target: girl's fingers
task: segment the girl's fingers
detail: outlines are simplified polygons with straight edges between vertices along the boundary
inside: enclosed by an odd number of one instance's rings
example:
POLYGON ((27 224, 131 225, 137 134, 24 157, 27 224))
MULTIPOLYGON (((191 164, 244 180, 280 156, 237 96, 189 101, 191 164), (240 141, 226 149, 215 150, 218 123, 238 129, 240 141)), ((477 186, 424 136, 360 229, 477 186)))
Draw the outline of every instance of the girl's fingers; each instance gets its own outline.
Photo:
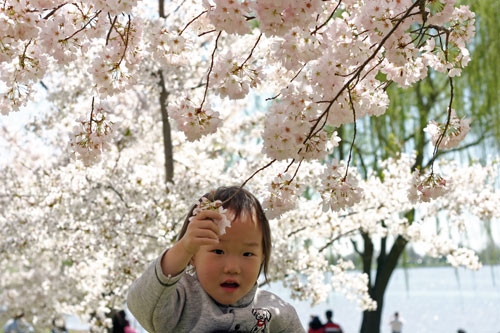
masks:
POLYGON ((197 240, 206 239, 220 240, 219 239, 217 233, 216 234, 213 230, 205 229, 199 229, 192 233, 193 238, 197 240))
POLYGON ((204 210, 200 212, 195 216, 194 215, 194 219, 202 220, 207 219, 219 220, 223 217, 222 216, 219 212, 210 210, 204 210))
POLYGON ((188 230, 192 230, 203 229, 210 230, 214 232, 218 235, 219 233, 219 229, 215 221, 210 219, 205 219, 201 220, 197 219, 193 219, 188 227, 188 230))

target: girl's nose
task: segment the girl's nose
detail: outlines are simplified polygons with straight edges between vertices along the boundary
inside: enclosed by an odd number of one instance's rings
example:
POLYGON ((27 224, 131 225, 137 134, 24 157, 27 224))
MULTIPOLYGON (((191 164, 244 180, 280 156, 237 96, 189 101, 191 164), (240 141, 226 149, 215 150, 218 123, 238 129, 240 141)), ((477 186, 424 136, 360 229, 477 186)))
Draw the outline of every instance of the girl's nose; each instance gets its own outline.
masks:
POLYGON ((235 258, 228 257, 225 262, 224 269, 224 273, 227 274, 238 274, 241 272, 240 267, 238 263, 238 260, 235 258))

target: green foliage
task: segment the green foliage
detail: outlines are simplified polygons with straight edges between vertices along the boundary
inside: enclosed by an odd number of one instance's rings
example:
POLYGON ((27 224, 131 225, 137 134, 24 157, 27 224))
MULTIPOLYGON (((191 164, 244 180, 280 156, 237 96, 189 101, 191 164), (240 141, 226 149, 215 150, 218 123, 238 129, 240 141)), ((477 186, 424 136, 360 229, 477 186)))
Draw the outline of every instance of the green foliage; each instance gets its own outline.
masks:
POLYGON ((438 0, 433 0, 431 1, 427 1, 426 7, 430 9, 430 11, 433 15, 437 13, 442 11, 444 7, 444 3, 438 0))
POLYGON ((500 138, 500 70, 500 60, 498 56, 500 52, 500 40, 497 35, 500 30, 500 2, 496 0, 482 0, 478 1, 460 1, 460 3, 469 5, 476 14, 476 35, 469 48, 471 52, 471 61, 463 72, 462 76, 456 82, 456 96, 455 109, 466 111, 458 114, 466 114, 472 118, 471 130, 476 137, 486 137, 485 145, 493 145, 497 150, 500 138))

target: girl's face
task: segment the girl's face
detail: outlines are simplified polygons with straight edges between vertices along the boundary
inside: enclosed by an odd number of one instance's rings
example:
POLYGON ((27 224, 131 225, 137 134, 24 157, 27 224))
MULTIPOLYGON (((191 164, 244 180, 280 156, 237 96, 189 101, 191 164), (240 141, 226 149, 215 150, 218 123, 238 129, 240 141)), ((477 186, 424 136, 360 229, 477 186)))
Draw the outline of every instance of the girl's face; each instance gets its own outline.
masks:
MULTIPOLYGON (((230 227, 226 229, 226 233, 220 237, 220 241, 218 245, 202 246, 192 259, 191 264, 195 266, 198 278, 205 291, 216 301, 221 304, 226 305, 234 304, 249 292, 252 288, 257 280, 264 257, 263 255, 262 234, 260 223, 254 222, 249 214, 241 214, 238 219, 233 220, 230 227)), ((230 221, 231 219, 231 212, 225 213, 230 221)))

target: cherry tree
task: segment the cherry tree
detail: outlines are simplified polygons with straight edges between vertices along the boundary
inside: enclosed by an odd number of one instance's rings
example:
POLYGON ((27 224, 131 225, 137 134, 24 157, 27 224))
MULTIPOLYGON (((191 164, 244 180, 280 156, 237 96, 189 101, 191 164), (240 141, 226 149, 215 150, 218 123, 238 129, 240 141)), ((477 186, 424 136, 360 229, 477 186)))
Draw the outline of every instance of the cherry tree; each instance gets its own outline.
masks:
MULTIPOLYGON (((493 187, 496 164, 461 169, 457 164, 433 165, 439 150, 456 147, 469 131, 469 121, 453 109, 453 82, 470 60, 466 45, 474 35, 474 14, 465 6, 456 6, 454 1, 356 1, 283 1, 160 1, 158 13, 143 1, 88 1, 84 3, 41 1, 4 1, 0 11, 0 64, 1 68, 0 109, 3 115, 18 110, 34 98, 34 92, 42 86, 50 103, 43 118, 32 123, 36 132, 54 131, 44 139, 62 151, 54 161, 4 170, 2 226, 11 236, 1 244, 6 250, 0 262, 11 274, 2 283, 4 303, 26 307, 36 295, 20 296, 19 289, 37 283, 44 286, 35 297, 44 299, 47 315, 66 309, 88 314, 95 325, 101 327, 110 308, 119 306, 129 283, 159 250, 174 240, 183 216, 198 195, 231 179, 261 194, 268 216, 273 219, 275 246, 271 280, 283 281, 295 296, 321 302, 331 287, 359 300, 362 309, 374 310, 378 302, 378 324, 383 299, 369 293, 370 275, 352 273, 350 262, 329 263, 324 250, 345 247, 351 236, 382 237, 393 234, 398 242, 424 242, 430 254, 447 257, 451 264, 478 268, 477 256, 454 241, 442 239, 440 230, 428 233, 425 227, 442 209, 450 216, 452 228, 465 228, 462 222, 467 206, 479 218, 496 219, 499 214, 493 203, 499 198, 493 187), (384 179, 371 174, 363 180, 351 164, 351 153, 356 137, 356 124, 359 118, 384 115, 390 101, 385 88, 392 83, 406 89, 427 76, 430 69, 446 75, 451 96, 443 119, 429 122, 426 130, 435 148, 429 166, 416 170, 413 156, 404 155, 384 161, 384 179), (347 160, 331 159, 341 139, 336 131, 348 123, 354 126, 347 160), (268 111, 241 115, 255 95, 268 96, 268 111), (472 181, 463 184, 459 177, 467 169, 472 181), (301 240, 321 235, 311 246, 301 240), (418 208, 419 214, 409 219, 405 214, 418 208), (327 272, 333 273, 330 282, 324 279, 327 272)), ((34 309, 32 315, 42 323, 49 320, 34 309)))

